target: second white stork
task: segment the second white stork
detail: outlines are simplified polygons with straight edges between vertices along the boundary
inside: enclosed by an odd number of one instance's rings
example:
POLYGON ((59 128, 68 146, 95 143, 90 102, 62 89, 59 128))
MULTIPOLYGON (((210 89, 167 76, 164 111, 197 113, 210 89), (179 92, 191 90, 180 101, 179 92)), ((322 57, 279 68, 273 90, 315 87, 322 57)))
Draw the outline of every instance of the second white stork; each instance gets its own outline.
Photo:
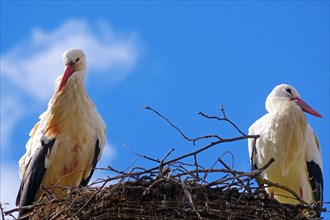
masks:
MULTIPOLYGON (((78 49, 70 49, 63 54, 65 69, 64 74, 58 77, 56 81, 55 91, 49 103, 46 111, 40 116, 40 120, 33 128, 30 133, 30 138, 26 145, 26 152, 19 162, 19 172, 22 179, 16 202, 19 207, 30 205, 41 197, 43 193, 41 186, 47 188, 58 194, 67 193, 60 188, 70 186, 76 187, 87 185, 94 171, 94 169, 102 153, 106 140, 106 127, 94 104, 87 94, 84 82, 86 71, 86 60, 84 52, 78 49)), ((22 215, 28 211, 22 209, 19 214, 22 215)))
MULTIPOLYGON (((317 137, 313 130, 307 122, 304 112, 308 113, 317 117, 322 117, 319 113, 302 100, 296 89, 286 84, 282 84, 275 87, 272 92, 268 95, 266 102, 266 108, 268 113, 255 122, 249 129, 249 135, 260 135, 255 144, 253 140, 249 140, 249 152, 253 168, 255 169, 264 166, 271 158, 275 159, 274 163, 269 166, 260 176, 272 182, 289 187, 307 203, 319 202, 320 206, 322 204, 323 194, 322 159, 320 145, 317 137)), ((271 196, 280 202, 294 204, 299 203, 290 193, 282 189, 274 187, 269 187, 265 189, 271 196)))

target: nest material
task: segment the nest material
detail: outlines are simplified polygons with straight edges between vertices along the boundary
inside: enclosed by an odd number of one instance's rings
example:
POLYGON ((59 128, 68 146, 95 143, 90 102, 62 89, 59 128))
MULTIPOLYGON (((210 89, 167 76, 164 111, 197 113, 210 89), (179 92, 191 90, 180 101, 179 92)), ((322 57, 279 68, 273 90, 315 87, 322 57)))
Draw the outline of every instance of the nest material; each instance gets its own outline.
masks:
POLYGON ((75 189, 66 196, 59 198, 53 198, 49 203, 41 203, 34 209, 32 219, 95 219, 99 220, 104 219, 277 219, 281 220, 286 219, 301 219, 301 207, 297 206, 280 204, 274 200, 269 198, 265 191, 254 191, 253 193, 243 192, 239 192, 237 188, 210 187, 192 183, 175 181, 170 177, 151 181, 144 179, 115 184, 108 187, 98 188, 85 188, 75 189))

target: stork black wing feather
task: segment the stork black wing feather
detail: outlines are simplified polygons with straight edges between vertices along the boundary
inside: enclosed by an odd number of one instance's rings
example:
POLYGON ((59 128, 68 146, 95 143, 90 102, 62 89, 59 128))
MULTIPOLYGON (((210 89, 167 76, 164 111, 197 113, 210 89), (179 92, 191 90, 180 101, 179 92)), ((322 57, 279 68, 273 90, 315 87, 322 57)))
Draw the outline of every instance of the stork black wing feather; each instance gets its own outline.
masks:
POLYGON ((97 138, 95 146, 95 150, 94 154, 93 163, 91 169, 90 175, 84 180, 82 180, 81 184, 80 182, 80 186, 84 186, 83 187, 88 185, 88 183, 90 180, 94 172, 94 170, 98 161, 99 156, 100 154, 100 150, 99 141, 97 138))
MULTIPOLYGON (((323 178, 321 169, 319 165, 317 164, 312 160, 311 162, 307 161, 307 167, 309 175, 309 180, 311 184, 315 201, 320 201, 319 206, 322 207, 323 197, 323 178)), ((318 213, 318 217, 320 217, 320 213, 318 213)))
MULTIPOLYGON (((24 173, 19 190, 16 201, 16 205, 21 207, 24 206, 32 205, 34 201, 37 192, 39 188, 46 170, 45 165, 45 159, 47 155, 51 150, 55 142, 55 138, 46 144, 44 141, 41 141, 41 146, 37 149, 35 153, 31 158, 24 173)), ((25 209, 20 211, 19 217, 30 211, 25 209)))

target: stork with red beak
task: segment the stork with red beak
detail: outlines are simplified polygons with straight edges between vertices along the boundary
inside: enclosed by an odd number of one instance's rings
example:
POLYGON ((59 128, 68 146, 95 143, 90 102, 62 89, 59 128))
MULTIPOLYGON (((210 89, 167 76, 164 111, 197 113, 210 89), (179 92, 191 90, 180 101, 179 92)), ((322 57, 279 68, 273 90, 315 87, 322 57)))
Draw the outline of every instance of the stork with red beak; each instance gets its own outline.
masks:
MULTIPOLYGON (((307 122, 304 112, 308 113, 317 117, 322 117, 320 114, 301 99, 299 93, 291 86, 286 84, 282 84, 275 87, 272 92, 268 95, 266 102, 266 108, 268 113, 255 122, 249 129, 249 134, 254 135, 261 135, 254 145, 254 140, 249 140, 249 152, 253 168, 256 169, 265 165, 271 158, 275 159, 274 163, 269 166, 260 176, 272 182, 289 187, 291 189, 305 201, 310 204, 317 201, 322 207, 323 193, 322 159, 319 142, 317 137, 313 130, 307 122)), ((290 193, 282 189, 274 187, 267 187, 266 190, 275 199, 282 203, 286 203, 295 204, 299 203, 290 193)))
MULTIPOLYGON (((50 189, 55 193, 60 195, 66 193, 63 187, 71 186, 75 187, 87 185, 94 171, 94 169, 102 153, 106 140, 106 127, 94 104, 87 94, 84 82, 86 71, 86 61, 84 51, 77 49, 70 49, 63 54, 65 70, 64 74, 58 77, 54 94, 49 102, 47 110, 40 116, 40 120, 32 129, 30 133, 30 138, 26 145, 26 152, 19 162, 19 172, 22 179, 16 202, 19 207, 30 205, 41 197, 43 193, 41 186, 50 189)), ((20 211, 20 217, 28 211, 24 209, 20 211)))

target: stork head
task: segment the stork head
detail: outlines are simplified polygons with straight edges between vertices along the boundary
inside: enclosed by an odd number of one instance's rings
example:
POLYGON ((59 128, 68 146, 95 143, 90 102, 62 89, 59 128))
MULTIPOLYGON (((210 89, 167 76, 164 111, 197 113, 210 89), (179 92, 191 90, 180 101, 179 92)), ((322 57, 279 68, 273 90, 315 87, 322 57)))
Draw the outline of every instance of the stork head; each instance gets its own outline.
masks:
POLYGON ((79 49, 69 49, 63 54, 64 64, 64 73, 60 84, 58 88, 58 92, 60 92, 67 83, 69 81, 74 79, 72 78, 83 78, 84 80, 86 69, 86 60, 85 55, 83 51, 79 49))
POLYGON ((296 89, 294 87, 287 84, 283 84, 276 86, 268 96, 266 100, 266 108, 268 112, 275 112, 279 105, 284 104, 294 104, 303 111, 312 115, 322 118, 322 116, 315 110, 300 98, 300 96, 296 89))

